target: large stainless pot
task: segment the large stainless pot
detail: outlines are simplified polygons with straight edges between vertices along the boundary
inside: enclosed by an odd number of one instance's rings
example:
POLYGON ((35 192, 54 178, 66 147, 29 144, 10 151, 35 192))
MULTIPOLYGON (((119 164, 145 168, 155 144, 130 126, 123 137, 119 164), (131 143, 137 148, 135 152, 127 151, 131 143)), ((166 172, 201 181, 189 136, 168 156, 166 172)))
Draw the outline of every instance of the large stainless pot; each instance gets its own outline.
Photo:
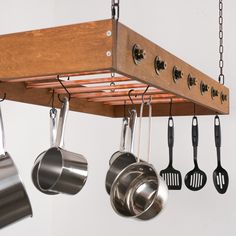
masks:
POLYGON ((0 228, 1 228, 29 216, 33 217, 32 216, 32 211, 31 204, 24 186, 22 182, 17 169, 13 161, 8 152, 5 151, 5 140, 3 123, 1 109, 0 107, 0 228))
POLYGON ((112 184, 110 194, 110 198, 111 204, 116 213, 123 216, 128 217, 134 217, 143 220, 147 220, 151 219, 160 213, 165 206, 168 196, 168 189, 165 183, 162 179, 158 174, 153 166, 149 164, 150 147, 151 127, 151 117, 152 111, 150 102, 148 103, 142 103, 140 111, 139 133, 138 148, 138 162, 129 165, 121 171, 112 184), (148 156, 147 158, 148 162, 140 161, 140 148, 141 126, 143 108, 145 104, 149 106, 149 126, 148 149, 148 156))

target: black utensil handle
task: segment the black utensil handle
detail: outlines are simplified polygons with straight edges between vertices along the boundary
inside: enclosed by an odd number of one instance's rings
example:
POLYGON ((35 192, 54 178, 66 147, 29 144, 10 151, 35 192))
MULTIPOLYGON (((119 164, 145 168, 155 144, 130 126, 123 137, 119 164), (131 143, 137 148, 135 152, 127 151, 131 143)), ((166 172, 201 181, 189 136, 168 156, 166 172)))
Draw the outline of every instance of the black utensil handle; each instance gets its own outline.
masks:
POLYGON ((169 147, 173 147, 174 143, 174 121, 172 117, 169 117, 168 122, 168 145, 169 147))
POLYGON ((214 125, 215 141, 215 146, 217 147, 221 147, 221 132, 220 119, 218 115, 216 115, 214 121, 214 125))
POLYGON ((173 159, 173 154, 174 138, 174 121, 172 117, 169 117, 168 122, 168 140, 169 154, 169 158, 170 162, 169 165, 172 165, 173 159))
POLYGON ((194 159, 198 158, 197 157, 197 153, 198 139, 198 120, 196 116, 194 116, 192 120, 192 142, 194 154, 194 159))
POLYGON ((221 155, 220 151, 221 145, 221 130, 220 119, 218 115, 216 115, 214 121, 214 129, 215 139, 215 143, 217 154, 218 167, 219 166, 221 166, 221 155))

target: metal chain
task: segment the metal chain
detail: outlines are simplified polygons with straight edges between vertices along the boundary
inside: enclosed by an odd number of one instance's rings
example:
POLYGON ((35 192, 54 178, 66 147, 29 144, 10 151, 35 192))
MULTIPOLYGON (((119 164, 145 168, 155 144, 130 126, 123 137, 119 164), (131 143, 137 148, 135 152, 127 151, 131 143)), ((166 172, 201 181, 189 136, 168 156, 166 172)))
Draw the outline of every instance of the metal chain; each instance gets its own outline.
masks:
POLYGON ((112 4, 111 9, 112 19, 113 19, 117 21, 119 20, 119 5, 120 1, 118 0, 112 0, 112 4))
POLYGON ((223 0, 219 0, 219 45, 219 56, 220 54, 219 65, 220 73, 218 79, 220 84, 224 84, 225 80, 224 71, 223 72, 224 66, 223 53, 224 53, 223 34, 223 0))

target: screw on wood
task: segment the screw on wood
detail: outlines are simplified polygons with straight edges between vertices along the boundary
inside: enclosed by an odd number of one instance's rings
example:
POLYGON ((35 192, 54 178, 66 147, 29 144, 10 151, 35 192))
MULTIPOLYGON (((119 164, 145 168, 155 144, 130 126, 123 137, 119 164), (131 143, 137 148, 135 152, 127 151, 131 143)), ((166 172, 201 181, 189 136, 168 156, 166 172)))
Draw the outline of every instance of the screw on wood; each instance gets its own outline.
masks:
POLYGON ((189 73, 187 80, 188 87, 190 90, 192 86, 196 86, 197 84, 197 79, 190 74, 189 73))

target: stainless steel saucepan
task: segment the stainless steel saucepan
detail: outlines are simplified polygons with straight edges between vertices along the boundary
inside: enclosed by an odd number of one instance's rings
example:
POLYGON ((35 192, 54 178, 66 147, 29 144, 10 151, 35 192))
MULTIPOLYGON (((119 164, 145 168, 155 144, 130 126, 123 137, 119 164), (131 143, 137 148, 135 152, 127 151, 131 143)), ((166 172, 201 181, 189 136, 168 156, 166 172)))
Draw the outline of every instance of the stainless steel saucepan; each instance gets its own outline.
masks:
POLYGON ((63 140, 66 120, 69 108, 69 103, 68 98, 64 97, 63 104, 60 114, 55 146, 49 149, 44 155, 39 165, 37 176, 39 185, 42 190, 51 191, 55 191, 60 193, 73 194, 73 195, 79 192, 83 187, 87 179, 88 171, 88 167, 87 160, 80 154, 70 152, 62 148, 63 144, 63 140))
POLYGON ((133 153, 133 147, 134 135, 137 113, 135 109, 134 109, 130 111, 129 125, 129 129, 128 136, 129 145, 127 145, 127 150, 131 151, 129 152, 121 152, 119 156, 116 157, 111 164, 107 173, 105 183, 107 193, 110 194, 111 187, 114 181, 121 171, 126 167, 131 164, 136 162, 137 160, 136 156, 133 153))
MULTIPOLYGON (((39 185, 37 175, 40 162, 44 156, 46 152, 47 151, 44 151, 37 157, 34 163, 34 164, 31 175, 32 179, 32 181, 35 187, 40 191, 45 194, 52 195, 58 194, 58 192, 54 191, 47 190, 43 190, 39 185)), ((56 125, 57 111, 55 108, 51 108, 53 109, 50 109, 50 142, 52 148, 55 144, 56 134, 56 125)))
POLYGON ((150 102, 146 103, 143 102, 141 106, 140 113, 139 131, 138 150, 138 162, 131 164, 122 170, 117 177, 113 183, 111 188, 110 195, 111 204, 116 213, 123 216, 128 217, 134 217, 143 220, 147 220, 151 219, 160 213, 165 206, 167 199, 168 195, 168 191, 167 187, 165 183, 162 179, 157 173, 154 167, 149 163, 150 147, 151 115, 152 111, 150 102), (141 126, 143 108, 145 104, 149 106, 149 126, 148 149, 148 153, 147 162, 140 162, 140 148, 141 126))
POLYGON ((22 182, 17 169, 13 161, 8 152, 5 151, 5 139, 3 123, 1 109, 0 107, 0 228, 4 227, 10 224, 20 220, 26 217, 31 216, 32 218, 32 211, 31 204, 24 186, 22 182))

